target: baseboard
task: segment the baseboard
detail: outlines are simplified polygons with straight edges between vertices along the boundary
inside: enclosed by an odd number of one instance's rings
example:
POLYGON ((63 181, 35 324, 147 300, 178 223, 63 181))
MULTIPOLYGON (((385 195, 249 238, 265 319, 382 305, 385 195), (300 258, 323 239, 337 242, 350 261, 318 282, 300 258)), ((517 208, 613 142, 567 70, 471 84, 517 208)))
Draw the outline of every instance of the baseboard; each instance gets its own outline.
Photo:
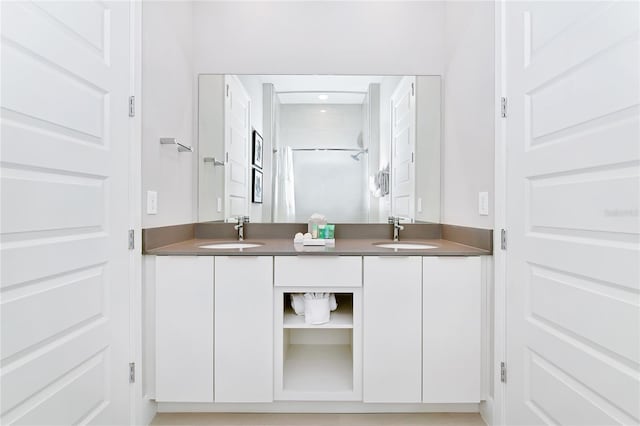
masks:
POLYGON ((398 403, 382 404, 371 404, 355 402, 305 402, 293 401, 291 402, 256 403, 193 403, 161 402, 157 404, 157 413, 184 412, 227 412, 250 413, 358 413, 417 413, 440 412, 473 413, 480 413, 480 407, 479 403, 421 404, 402 404, 398 403))
POLYGON ((494 422, 494 407, 493 398, 489 397, 488 396, 487 400, 480 402, 480 414, 487 426, 493 426, 494 422))

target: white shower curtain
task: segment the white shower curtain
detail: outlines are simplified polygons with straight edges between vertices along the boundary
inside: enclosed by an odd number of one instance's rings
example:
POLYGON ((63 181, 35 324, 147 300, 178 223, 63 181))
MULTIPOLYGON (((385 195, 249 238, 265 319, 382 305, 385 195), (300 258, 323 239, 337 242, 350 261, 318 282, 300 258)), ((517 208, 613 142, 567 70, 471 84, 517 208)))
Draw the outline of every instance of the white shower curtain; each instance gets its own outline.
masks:
POLYGON ((291 222, 295 221, 295 192, 294 181, 293 152, 291 147, 287 146, 278 151, 276 173, 278 184, 276 188, 277 193, 275 199, 276 203, 275 207, 274 221, 279 222, 291 222))

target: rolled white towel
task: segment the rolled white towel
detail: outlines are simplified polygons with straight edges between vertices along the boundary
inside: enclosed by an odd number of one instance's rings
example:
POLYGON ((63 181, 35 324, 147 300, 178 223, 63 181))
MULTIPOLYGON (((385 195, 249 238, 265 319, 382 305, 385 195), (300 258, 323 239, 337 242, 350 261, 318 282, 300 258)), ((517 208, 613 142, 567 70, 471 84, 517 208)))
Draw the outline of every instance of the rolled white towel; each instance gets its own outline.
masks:
POLYGON ((329 296, 329 303, 330 309, 331 311, 335 311, 337 308, 337 303, 336 298, 334 293, 330 293, 329 296))
POLYGON ((290 297, 291 302, 291 306, 296 314, 300 316, 305 314, 304 313, 304 298, 303 294, 291 294, 290 297))

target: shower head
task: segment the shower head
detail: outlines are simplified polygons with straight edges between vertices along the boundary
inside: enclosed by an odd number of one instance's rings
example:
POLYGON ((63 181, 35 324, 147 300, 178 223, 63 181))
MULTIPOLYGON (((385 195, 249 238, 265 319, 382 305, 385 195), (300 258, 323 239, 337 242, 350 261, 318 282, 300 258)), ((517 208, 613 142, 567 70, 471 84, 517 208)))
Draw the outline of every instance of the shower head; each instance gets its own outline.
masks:
POLYGON ((368 153, 368 149, 365 149, 360 151, 355 154, 352 154, 351 157, 352 158, 357 161, 361 161, 360 160, 359 156, 363 154, 368 153))

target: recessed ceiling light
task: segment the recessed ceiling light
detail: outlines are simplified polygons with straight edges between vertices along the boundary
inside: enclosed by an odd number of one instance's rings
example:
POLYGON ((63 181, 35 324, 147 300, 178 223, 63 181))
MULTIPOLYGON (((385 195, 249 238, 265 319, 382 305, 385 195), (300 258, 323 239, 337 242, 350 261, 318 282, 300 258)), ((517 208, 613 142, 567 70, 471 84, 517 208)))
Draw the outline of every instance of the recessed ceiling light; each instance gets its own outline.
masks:
POLYGON ((328 99, 328 95, 324 94, 322 94, 318 96, 319 101, 320 100, 324 100, 323 101, 328 99))
POLYGON ((322 113, 326 113, 326 110, 325 109, 321 109, 320 112, 322 113))

